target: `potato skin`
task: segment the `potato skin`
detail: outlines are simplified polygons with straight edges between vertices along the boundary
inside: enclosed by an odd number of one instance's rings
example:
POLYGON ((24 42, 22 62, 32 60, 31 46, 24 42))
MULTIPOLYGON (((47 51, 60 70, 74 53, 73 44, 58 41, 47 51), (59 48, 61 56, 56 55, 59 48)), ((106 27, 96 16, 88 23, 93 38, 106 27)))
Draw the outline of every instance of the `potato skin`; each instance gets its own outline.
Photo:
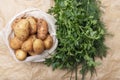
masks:
POLYGON ((53 45, 53 39, 49 34, 46 39, 45 38, 44 43, 45 49, 50 49, 53 45))
POLYGON ((29 16, 31 17, 27 17, 27 19, 30 24, 30 34, 33 34, 37 32, 37 22, 36 21, 33 17, 29 16))
POLYGON ((21 61, 25 60, 27 56, 27 53, 22 50, 18 49, 20 50, 16 50, 15 54, 17 59, 21 61))
POLYGON ((32 51, 33 47, 33 43, 32 38, 29 38, 29 39, 25 41, 22 45, 21 49, 26 52, 31 51, 32 51))
POLYGON ((33 51, 37 54, 41 54, 44 50, 44 45, 43 41, 39 39, 35 39, 33 43, 33 51))
POLYGON ((13 30, 16 25, 21 19, 22 18, 18 18, 14 20, 11 27, 12 27, 13 30))
POLYGON ((37 31, 37 36, 38 38, 43 40, 46 39, 48 31, 48 25, 46 21, 42 19, 38 19, 37 26, 38 30, 37 31))
POLYGON ((24 42, 20 40, 16 37, 12 38, 11 38, 9 42, 10 43, 10 47, 15 50, 21 48, 21 47, 23 43, 24 42))
POLYGON ((23 41, 24 41, 28 38, 29 34, 29 23, 26 19, 22 19, 15 25, 14 30, 15 36, 19 39, 23 41))
POLYGON ((35 51, 31 51, 27 53, 32 56, 38 55, 38 53, 33 52, 35 51))
POLYGON ((32 35, 28 38, 32 40, 32 42, 36 39, 37 39, 36 35, 32 35))

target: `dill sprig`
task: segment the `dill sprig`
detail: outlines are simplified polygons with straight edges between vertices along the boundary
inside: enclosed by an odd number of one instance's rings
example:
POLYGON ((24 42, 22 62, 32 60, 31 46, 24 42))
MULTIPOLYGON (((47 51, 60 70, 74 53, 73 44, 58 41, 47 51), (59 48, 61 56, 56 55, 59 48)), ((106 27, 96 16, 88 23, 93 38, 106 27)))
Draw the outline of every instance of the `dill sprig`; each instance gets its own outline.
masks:
POLYGON ((58 41, 58 46, 56 50, 56 54, 52 55, 51 58, 46 59, 45 64, 47 64, 49 66, 51 65, 53 68, 54 69, 58 68, 63 69, 68 69, 72 71, 75 70, 76 72, 76 80, 77 80, 77 69, 80 64, 82 68, 81 68, 80 72, 82 75, 82 80, 86 79, 85 78, 86 73, 90 71, 92 76, 95 71, 96 71, 95 68, 98 63, 95 60, 96 57, 102 58, 106 56, 106 52, 107 48, 104 43, 106 31, 103 23, 100 18, 101 16, 101 12, 99 8, 99 2, 95 0, 55 0, 55 6, 49 10, 49 13, 53 15, 56 18, 57 22, 56 21, 57 29, 57 36, 59 43, 58 41))

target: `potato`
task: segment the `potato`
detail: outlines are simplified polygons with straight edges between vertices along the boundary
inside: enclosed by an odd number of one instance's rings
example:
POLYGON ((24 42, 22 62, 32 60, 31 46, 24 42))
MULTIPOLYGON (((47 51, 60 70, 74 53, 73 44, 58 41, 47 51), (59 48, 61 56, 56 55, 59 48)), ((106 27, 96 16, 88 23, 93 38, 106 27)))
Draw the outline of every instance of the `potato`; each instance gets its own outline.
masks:
POLYGON ((21 60, 25 60, 27 56, 27 53, 22 50, 18 49, 20 50, 16 50, 15 54, 17 59, 23 61, 21 60))
POLYGON ((46 39, 45 38, 44 43, 45 49, 50 49, 52 47, 53 43, 53 39, 49 34, 46 39))
POLYGON ((39 54, 34 52, 35 51, 31 51, 27 53, 32 56, 37 55, 39 54))
POLYGON ((29 23, 26 19, 22 19, 15 25, 14 30, 15 36, 19 39, 23 41, 24 41, 28 38, 29 34, 29 23))
POLYGON ((36 38, 37 40, 36 35, 32 35, 28 38, 31 39, 32 39, 33 42, 36 38))
POLYGON ((32 51, 33 47, 33 43, 32 38, 29 38, 29 39, 25 41, 22 45, 21 49, 26 52, 31 51, 32 51))
POLYGON ((48 25, 46 21, 42 19, 38 19, 37 26, 38 30, 37 31, 37 36, 38 38, 43 40, 47 37, 48 29, 48 25))
POLYGON ((16 25, 21 19, 22 18, 18 18, 14 20, 11 27, 12 27, 13 30, 16 25))
POLYGON ((30 26, 30 34, 33 34, 37 32, 37 23, 33 17, 27 17, 28 22, 29 20, 30 26))
POLYGON ((16 50, 17 49, 21 48, 23 41, 20 40, 16 37, 12 38, 11 38, 9 42, 10 44, 10 46, 11 48, 16 50))
POLYGON ((37 54, 41 54, 44 50, 44 45, 43 41, 39 39, 35 39, 33 43, 33 51, 37 54))

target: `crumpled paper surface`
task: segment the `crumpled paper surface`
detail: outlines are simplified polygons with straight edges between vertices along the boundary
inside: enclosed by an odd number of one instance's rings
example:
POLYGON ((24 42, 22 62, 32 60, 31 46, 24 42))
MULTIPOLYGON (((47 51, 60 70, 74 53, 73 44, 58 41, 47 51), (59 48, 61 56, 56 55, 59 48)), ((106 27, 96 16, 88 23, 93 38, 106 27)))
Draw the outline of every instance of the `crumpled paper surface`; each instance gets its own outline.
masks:
MULTIPOLYGON (((114 36, 106 36, 106 39, 105 44, 109 47, 107 55, 107 57, 102 60, 96 59, 102 63, 101 65, 96 67, 97 72, 97 76, 95 73, 91 79, 89 72, 86 77, 86 80, 120 80, 120 40, 120 0, 101 0, 103 7, 101 7, 101 10, 104 12, 103 17, 102 17, 105 24, 108 32, 112 34, 114 36)), ((58 69, 54 71, 53 72, 51 67, 48 67, 42 63, 38 63, 28 62, 26 63, 16 62, 13 58, 9 53, 9 51, 7 47, 3 41, 1 37, 0 40, 0 80, 69 80, 70 74, 69 72, 68 75, 66 70, 58 70, 58 69)), ((27 8, 33 7, 38 8, 44 11, 46 11, 54 4, 53 0, 0 0, 0 30, 2 30, 10 19, 16 14, 26 9, 27 8)), ((79 76, 78 78, 79 80, 81 79, 81 75, 79 74, 77 75, 79 76)), ((75 78, 74 74, 72 78, 74 80, 74 76, 75 78)))

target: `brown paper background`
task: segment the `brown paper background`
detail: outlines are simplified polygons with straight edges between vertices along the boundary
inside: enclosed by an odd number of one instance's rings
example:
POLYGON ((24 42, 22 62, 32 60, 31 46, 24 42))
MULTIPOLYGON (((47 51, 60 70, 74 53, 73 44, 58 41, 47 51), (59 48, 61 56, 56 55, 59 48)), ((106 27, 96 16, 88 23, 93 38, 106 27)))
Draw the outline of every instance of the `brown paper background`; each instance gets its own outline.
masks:
MULTIPOLYGON (((98 59, 102 64, 101 65, 96 67, 97 71, 97 75, 92 75, 94 76, 90 79, 90 75, 88 72, 86 79, 86 80, 120 80, 120 0, 101 0, 102 4, 104 7, 100 9, 102 9, 104 13, 103 16, 103 20, 106 26, 108 32, 112 34, 114 36, 110 37, 106 37, 106 39, 105 43, 110 49, 108 50, 107 57, 102 60, 102 61, 98 59)), ((53 72, 51 67, 48 67, 42 63, 34 63, 30 62, 24 63, 19 63, 15 61, 9 53, 8 49, 2 39, 1 37, 0 39, 0 80, 69 80, 70 74, 66 74, 67 71, 65 70, 58 70, 58 69, 54 71, 53 72)), ((53 0, 0 0, 0 30, 2 30, 8 22, 13 16, 19 12, 31 7, 35 7, 40 9, 44 11, 46 11, 54 4, 53 0)), ((77 75, 79 76, 78 78, 79 80, 81 79, 81 75, 79 74, 77 75)), ((74 80, 74 74, 73 76, 73 80, 74 80)))

